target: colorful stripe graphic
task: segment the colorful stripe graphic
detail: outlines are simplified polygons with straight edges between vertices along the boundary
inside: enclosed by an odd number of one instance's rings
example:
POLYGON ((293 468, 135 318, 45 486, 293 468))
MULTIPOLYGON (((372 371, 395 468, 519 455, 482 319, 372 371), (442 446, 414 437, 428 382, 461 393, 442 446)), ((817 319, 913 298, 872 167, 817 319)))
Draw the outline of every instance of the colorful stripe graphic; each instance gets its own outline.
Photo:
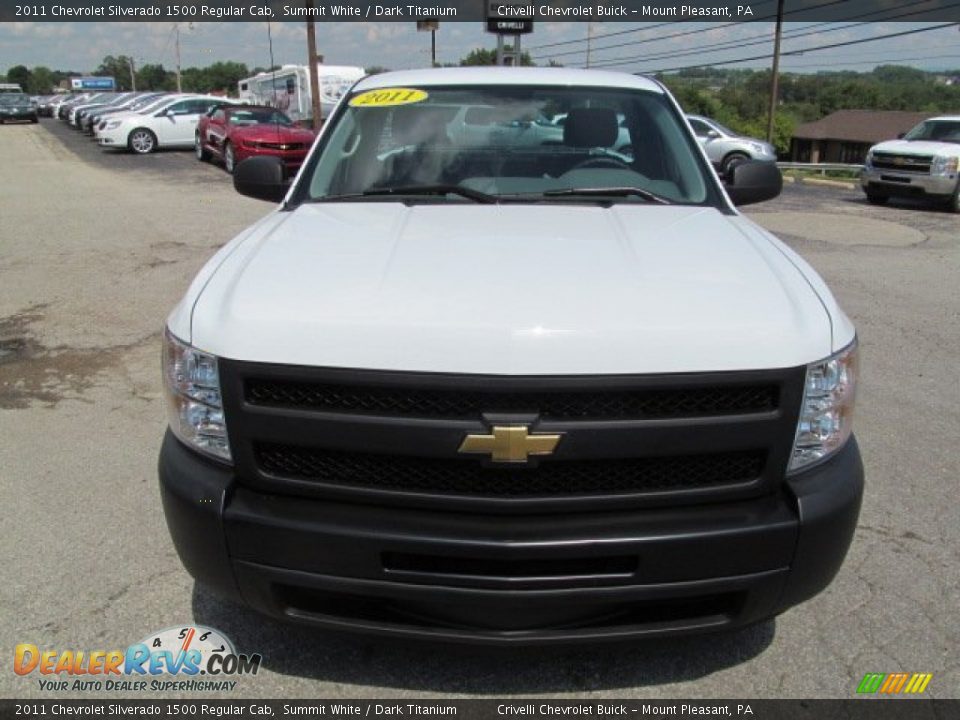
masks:
POLYGON ((923 693, 932 679, 932 673, 866 673, 856 690, 857 694, 872 694, 876 693, 889 695, 896 694, 918 694, 923 693))

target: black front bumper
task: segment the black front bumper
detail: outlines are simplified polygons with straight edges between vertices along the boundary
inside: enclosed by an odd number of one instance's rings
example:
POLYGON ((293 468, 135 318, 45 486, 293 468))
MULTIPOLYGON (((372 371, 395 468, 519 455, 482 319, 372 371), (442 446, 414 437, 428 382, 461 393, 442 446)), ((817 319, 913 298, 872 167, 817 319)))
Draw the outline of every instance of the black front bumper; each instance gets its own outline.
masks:
POLYGON ((266 494, 238 484, 232 470, 202 458, 167 433, 160 455, 159 476, 166 519, 178 553, 192 576, 221 594, 242 601, 268 615, 322 627, 406 636, 486 643, 563 642, 679 634, 738 627, 768 618, 818 593, 830 583, 844 559, 856 525, 863 489, 863 469, 855 439, 831 461, 787 479, 779 493, 755 499, 695 506, 527 516, 483 515, 434 509, 388 507, 266 494))

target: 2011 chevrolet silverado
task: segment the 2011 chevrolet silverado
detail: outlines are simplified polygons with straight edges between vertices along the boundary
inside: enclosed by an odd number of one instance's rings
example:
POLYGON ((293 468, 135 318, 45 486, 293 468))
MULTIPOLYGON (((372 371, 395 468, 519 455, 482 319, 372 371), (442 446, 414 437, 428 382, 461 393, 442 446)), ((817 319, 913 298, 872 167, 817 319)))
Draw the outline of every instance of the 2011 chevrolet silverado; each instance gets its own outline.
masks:
POLYGON ((173 542, 187 570, 201 583, 270 615, 322 627, 469 642, 546 643, 664 635, 731 628, 769 618, 823 590, 838 571, 854 532, 863 490, 863 468, 851 427, 858 370, 855 329, 818 275, 798 255, 735 208, 778 195, 782 178, 772 163, 743 162, 722 185, 673 97, 654 80, 625 74, 562 69, 476 68, 384 73, 359 81, 341 101, 292 184, 278 158, 252 158, 237 165, 233 183, 242 194, 283 202, 210 259, 167 320, 163 363, 170 425, 158 460, 162 499, 173 542), (536 144, 513 142, 514 127, 566 113, 562 139, 536 144), (630 134, 631 153, 617 152, 621 124, 630 134))

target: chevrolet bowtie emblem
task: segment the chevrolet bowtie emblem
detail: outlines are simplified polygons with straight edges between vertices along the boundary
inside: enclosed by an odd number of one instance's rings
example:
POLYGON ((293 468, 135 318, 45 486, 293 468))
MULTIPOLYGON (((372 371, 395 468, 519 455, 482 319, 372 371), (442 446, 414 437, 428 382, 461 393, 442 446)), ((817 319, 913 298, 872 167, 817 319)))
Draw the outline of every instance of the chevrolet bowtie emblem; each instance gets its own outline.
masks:
POLYGON ((561 434, 529 434, 527 426, 518 425, 516 426, 493 426, 491 435, 467 434, 458 450, 459 453, 474 454, 489 454, 493 462, 525 463, 531 455, 551 455, 561 439, 561 434))

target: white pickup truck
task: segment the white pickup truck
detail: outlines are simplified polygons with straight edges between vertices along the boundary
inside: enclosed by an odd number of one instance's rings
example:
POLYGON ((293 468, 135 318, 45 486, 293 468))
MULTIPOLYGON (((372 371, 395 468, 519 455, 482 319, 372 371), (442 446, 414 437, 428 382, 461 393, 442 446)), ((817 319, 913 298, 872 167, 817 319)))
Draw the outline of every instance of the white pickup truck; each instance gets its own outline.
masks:
POLYGON ((208 261, 168 319, 163 360, 170 424, 158 461, 162 499, 172 539, 186 568, 198 581, 275 617, 322 627, 467 642, 540 643, 667 635, 731 628, 768 618, 820 592, 838 572, 857 524, 864 474, 851 426, 857 373, 855 329, 815 271, 786 245, 736 210, 736 205, 770 199, 781 191, 781 175, 773 163, 743 162, 723 187, 673 97, 655 80, 625 74, 562 69, 462 68, 382 73, 356 83, 337 106, 292 185, 276 157, 251 158, 237 165, 233 182, 241 193, 282 203, 208 261), (492 132, 486 141, 459 142, 451 131, 465 107, 495 108, 500 122, 566 113, 561 141, 521 145, 492 132), (630 133, 631 155, 617 152, 622 126, 630 133))
POLYGON ((960 158, 960 116, 944 116, 927 119, 896 140, 886 141, 872 147, 867 155, 864 169, 861 174, 861 185, 869 201, 874 204, 885 204, 890 197, 922 197, 946 204, 954 213, 960 213, 960 174, 957 169, 960 158))

